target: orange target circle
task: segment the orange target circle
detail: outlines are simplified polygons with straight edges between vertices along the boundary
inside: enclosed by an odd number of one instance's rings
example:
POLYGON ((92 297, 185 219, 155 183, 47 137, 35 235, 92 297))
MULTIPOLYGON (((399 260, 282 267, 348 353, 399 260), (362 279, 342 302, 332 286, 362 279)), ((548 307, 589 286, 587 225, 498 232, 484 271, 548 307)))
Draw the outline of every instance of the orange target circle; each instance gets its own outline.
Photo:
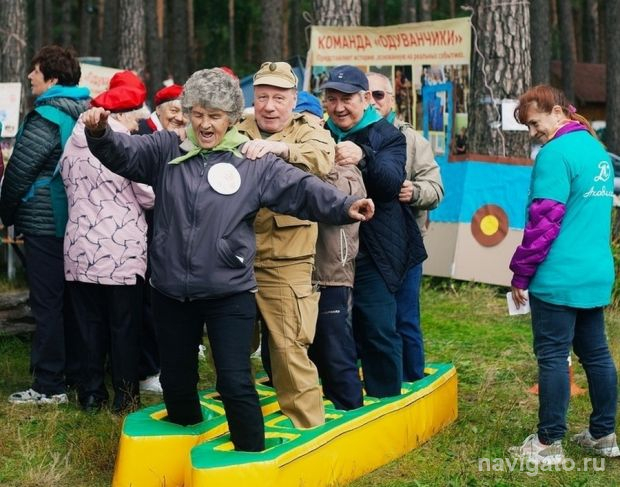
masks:
POLYGON ((492 204, 481 206, 474 214, 471 223, 471 231, 476 241, 486 247, 491 247, 497 245, 504 240, 508 231, 508 217, 504 210, 499 206, 492 204))

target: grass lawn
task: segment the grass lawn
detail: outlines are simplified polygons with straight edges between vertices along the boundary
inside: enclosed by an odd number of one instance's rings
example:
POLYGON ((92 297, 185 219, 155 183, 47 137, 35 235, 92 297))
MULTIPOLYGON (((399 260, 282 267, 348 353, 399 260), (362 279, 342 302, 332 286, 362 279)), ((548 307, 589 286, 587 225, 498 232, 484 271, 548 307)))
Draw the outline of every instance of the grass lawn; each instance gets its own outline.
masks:
MULTIPOLYGON (((455 363, 459 377, 459 418, 455 423, 416 450, 351 484, 355 487, 380 486, 390 487, 421 486, 620 486, 620 459, 591 460, 584 462, 591 455, 565 441, 565 453, 574 463, 573 470, 536 472, 515 468, 513 472, 505 460, 509 446, 518 444, 535 429, 537 418, 537 396, 526 392, 536 381, 536 365, 531 349, 530 317, 507 317, 504 289, 487 286, 425 278, 422 302, 423 321, 428 361, 455 363)), ((106 411, 93 416, 81 412, 76 406, 74 396, 71 405, 58 407, 12 406, 5 399, 10 393, 28 387, 29 336, 0 337, 0 486, 110 486, 122 420, 106 411)), ((569 412, 569 434, 577 433, 587 425, 589 402, 586 395, 573 398, 569 412)), ((620 311, 608 310, 607 319, 611 347, 616 364, 620 364, 620 311)), ((202 387, 213 387, 214 378, 207 361, 201 367, 202 387)), ((575 375, 578 385, 586 387, 585 375, 579 364, 575 363, 575 375)), ((156 396, 146 397, 142 401, 147 405, 161 400, 156 396)))

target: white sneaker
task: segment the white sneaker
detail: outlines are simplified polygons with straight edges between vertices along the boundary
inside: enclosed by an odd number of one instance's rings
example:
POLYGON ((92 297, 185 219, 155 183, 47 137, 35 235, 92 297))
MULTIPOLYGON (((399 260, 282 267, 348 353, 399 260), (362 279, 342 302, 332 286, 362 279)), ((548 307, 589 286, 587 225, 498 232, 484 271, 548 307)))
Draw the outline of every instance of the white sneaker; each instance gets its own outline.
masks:
POLYGON ((151 376, 140 382, 139 387, 141 392, 147 392, 159 394, 162 394, 163 392, 159 378, 159 374, 151 376))
POLYGON ((50 396, 39 393, 31 388, 30 389, 14 393, 9 396, 8 401, 14 404, 64 404, 68 403, 68 399, 67 394, 64 393, 51 395, 50 396))
POLYGON ((573 436, 572 440, 581 446, 587 448, 604 457, 620 457, 620 450, 617 444, 616 436, 615 432, 595 440, 588 429, 586 429, 578 434, 573 436))
POLYGON ((565 459, 561 440, 557 440, 550 445, 544 445, 539 440, 537 434, 532 434, 526 438, 521 446, 514 446, 509 448, 509 453, 515 457, 522 458, 528 461, 536 464, 551 465, 559 465, 563 463, 565 459))

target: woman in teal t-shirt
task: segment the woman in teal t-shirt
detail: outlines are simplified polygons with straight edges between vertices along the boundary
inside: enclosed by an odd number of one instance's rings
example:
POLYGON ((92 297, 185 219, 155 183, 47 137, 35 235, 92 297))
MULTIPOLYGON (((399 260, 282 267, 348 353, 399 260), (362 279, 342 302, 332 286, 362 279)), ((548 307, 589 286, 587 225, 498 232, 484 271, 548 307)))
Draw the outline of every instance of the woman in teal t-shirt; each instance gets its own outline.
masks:
POLYGON ((567 431, 566 416, 570 395, 568 361, 572 347, 586 371, 592 408, 589 427, 573 437, 577 443, 607 457, 620 456, 615 433, 617 405, 617 373, 607 345, 604 320, 604 306, 609 304, 614 278, 614 267, 610 244, 610 228, 614 175, 609 155, 594 134, 588 122, 578 114, 562 92, 546 85, 539 85, 529 90, 520 97, 515 115, 518 120, 528 126, 530 135, 543 145, 534 163, 528 201, 528 219, 521 244, 516 250, 510 265, 513 272, 512 293, 517 307, 526 303, 528 289, 532 315, 534 350, 538 361, 539 387, 539 421, 537 433, 528 436, 522 445, 510 449, 511 453, 537 463, 552 465, 563 463, 564 457, 561 441, 567 431))

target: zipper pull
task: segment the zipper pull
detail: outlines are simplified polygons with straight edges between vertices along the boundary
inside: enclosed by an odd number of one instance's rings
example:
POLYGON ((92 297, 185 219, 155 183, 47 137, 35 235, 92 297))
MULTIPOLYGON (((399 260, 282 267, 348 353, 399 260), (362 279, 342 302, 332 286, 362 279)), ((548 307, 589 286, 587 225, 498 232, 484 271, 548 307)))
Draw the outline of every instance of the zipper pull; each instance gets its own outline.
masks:
POLYGON ((204 177, 205 169, 206 171, 207 161, 204 161, 203 163, 203 167, 200 174, 201 178, 203 175, 204 177))

